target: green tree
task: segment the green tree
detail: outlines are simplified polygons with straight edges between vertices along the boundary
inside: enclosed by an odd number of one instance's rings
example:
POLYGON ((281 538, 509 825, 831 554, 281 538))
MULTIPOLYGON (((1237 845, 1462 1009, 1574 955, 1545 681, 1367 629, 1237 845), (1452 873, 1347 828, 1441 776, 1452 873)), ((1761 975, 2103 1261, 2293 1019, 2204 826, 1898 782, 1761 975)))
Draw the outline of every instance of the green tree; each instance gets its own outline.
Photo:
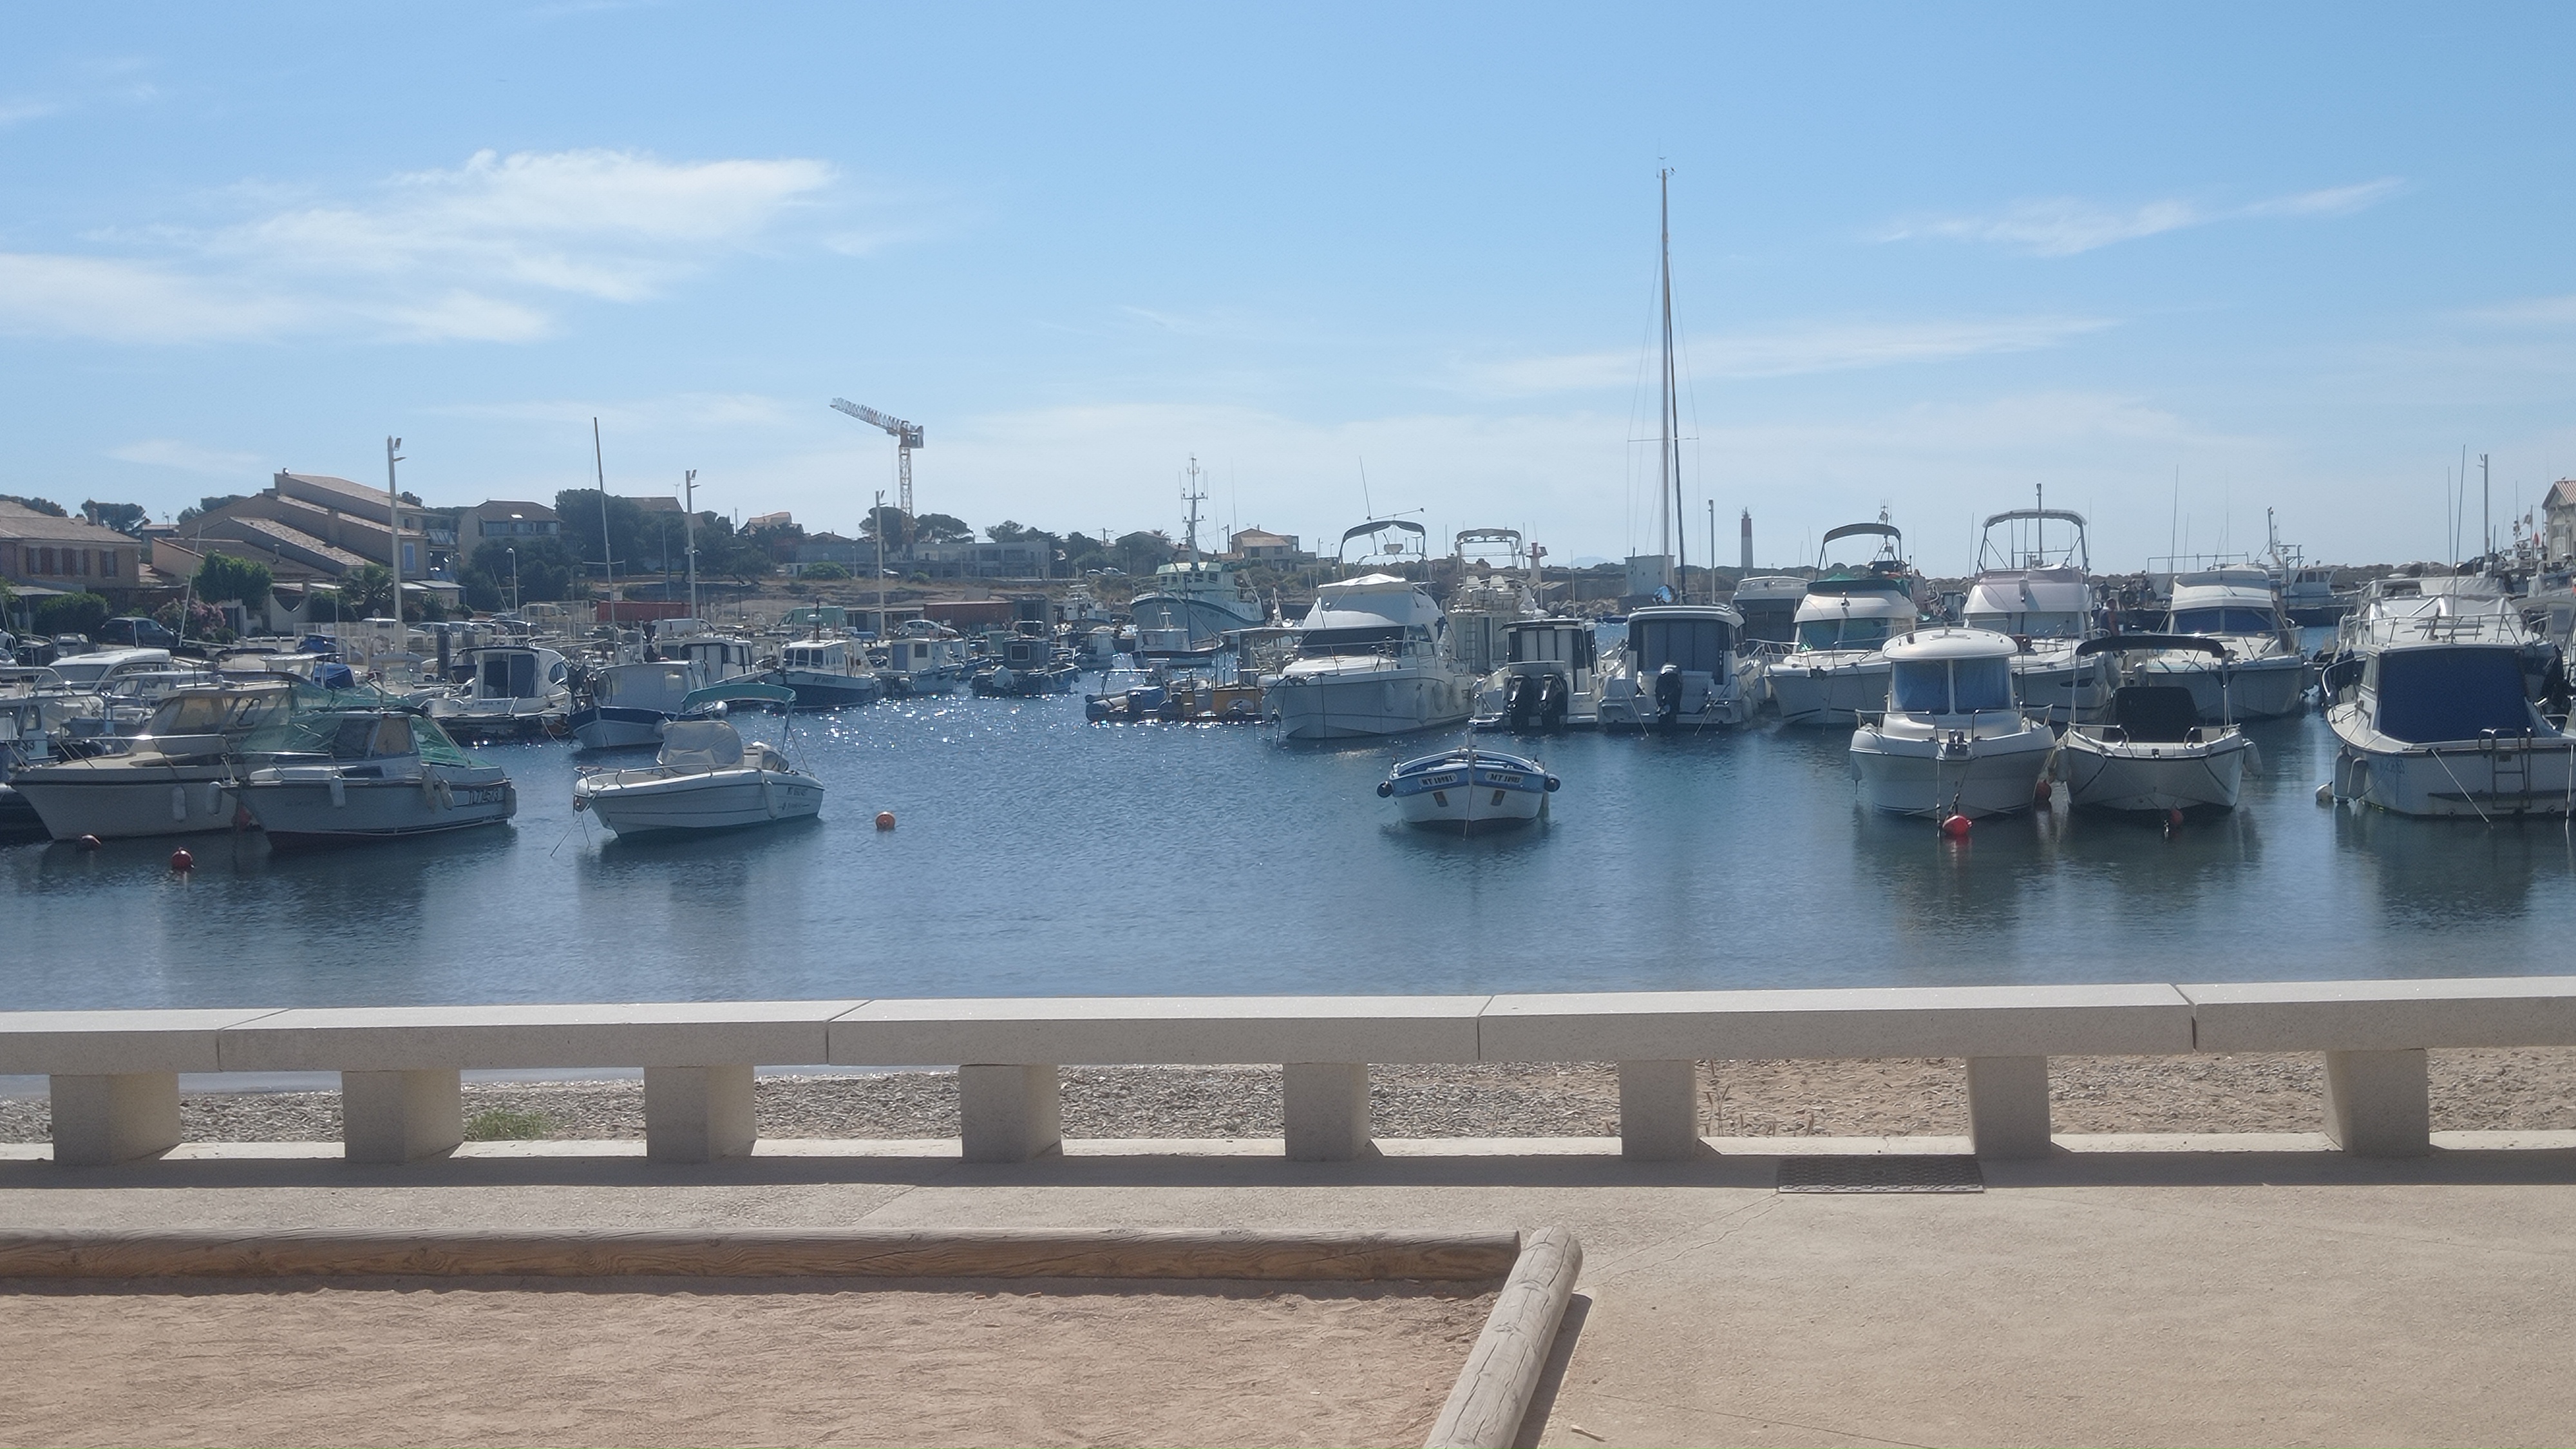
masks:
POLYGON ((838 581, 851 579, 852 575, 850 571, 838 563, 824 561, 805 566, 800 574, 802 578, 809 581, 838 581))
POLYGON ((541 536, 508 541, 493 539, 480 544, 472 554, 466 576, 469 603, 478 608, 499 608, 509 602, 512 574, 511 550, 516 549, 517 599, 522 602, 558 601, 574 596, 575 582, 582 574, 581 560, 558 538, 541 536), (478 575, 489 583, 490 590, 478 595, 473 580, 478 575))
POLYGON ((176 519, 181 526, 191 523, 201 516, 236 502, 244 501, 247 495, 212 495, 203 497, 196 506, 182 510, 176 519))
POLYGON ((82 506, 82 514, 90 523, 131 535, 135 534, 148 519, 148 512, 139 504, 85 500, 82 506))
POLYGON ((0 493, 0 501, 19 504, 35 512, 54 517, 67 517, 66 509, 49 499, 0 493))
POLYGON ((974 537, 974 530, 958 518, 947 514, 931 513, 918 515, 914 520, 915 537, 919 541, 934 543, 954 543, 971 541, 974 537))
POLYGON ((1156 531, 1132 532, 1119 538, 1112 549, 1116 566, 1131 575, 1146 574, 1171 561, 1174 555, 1174 545, 1166 534, 1156 531))
POLYGON ((207 556, 195 578, 194 587, 198 596, 212 602, 238 601, 247 609, 259 609, 268 599, 273 582, 271 570, 264 564, 242 560, 219 552, 207 556))
POLYGON ((882 534, 889 552, 899 551, 917 539, 916 524, 897 508, 886 506, 872 509, 861 523, 861 538, 872 544, 882 534))
POLYGON ((603 552, 601 494, 596 488, 559 491, 553 505, 563 521, 560 539, 591 572, 596 574, 603 559, 611 560, 620 576, 640 573, 648 562, 660 555, 659 531, 635 500, 610 495, 607 500, 607 541, 603 552))
POLYGON ((392 572, 384 565, 368 563, 342 576, 338 590, 341 611, 350 618, 390 617, 394 589, 392 572))
POLYGON ((112 613, 109 601, 96 593, 84 591, 57 595, 41 602, 34 611, 33 622, 38 633, 50 635, 68 633, 94 635, 112 613))

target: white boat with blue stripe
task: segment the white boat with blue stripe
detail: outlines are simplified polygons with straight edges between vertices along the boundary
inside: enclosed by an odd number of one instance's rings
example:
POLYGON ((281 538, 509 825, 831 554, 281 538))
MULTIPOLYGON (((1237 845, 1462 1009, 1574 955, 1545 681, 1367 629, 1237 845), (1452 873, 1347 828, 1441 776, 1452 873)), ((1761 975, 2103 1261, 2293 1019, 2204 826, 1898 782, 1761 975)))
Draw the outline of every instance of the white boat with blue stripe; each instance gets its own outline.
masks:
POLYGON ((1381 797, 1395 800, 1408 825, 1467 834, 1520 827, 1547 818, 1549 797, 1562 783, 1535 759, 1474 747, 1472 740, 1463 747, 1398 763, 1376 790, 1381 797))

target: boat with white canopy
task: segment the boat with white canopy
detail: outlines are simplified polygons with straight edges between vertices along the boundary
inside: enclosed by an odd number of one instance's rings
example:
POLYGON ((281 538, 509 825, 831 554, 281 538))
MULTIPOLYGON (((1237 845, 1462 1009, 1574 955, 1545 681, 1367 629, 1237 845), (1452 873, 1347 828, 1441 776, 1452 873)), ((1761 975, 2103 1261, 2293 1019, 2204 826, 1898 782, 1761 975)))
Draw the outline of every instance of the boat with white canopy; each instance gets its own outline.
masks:
POLYGON ((2202 722, 2217 722, 2223 718, 2274 718, 2302 712, 2314 675, 2269 574, 2259 568, 2238 566, 2175 575, 2173 579, 2165 633, 2211 640, 2222 646, 2216 651, 2183 647, 2134 663, 2135 672, 2188 690, 2202 722))
POLYGON ((1792 650, 1767 661, 1764 681, 1785 725, 1855 727, 1860 714, 1884 707, 1889 666, 1883 651, 1889 640, 1912 631, 1920 619, 1909 568, 1902 557, 1902 533, 1883 517, 1877 521, 1843 525, 1827 531, 1818 555, 1818 577, 1810 582, 1797 610, 1792 650), (1827 570, 1833 543, 1852 536, 1880 539, 1877 555, 1862 566, 1827 570))
POLYGON ((1848 749, 1862 802, 1872 809, 1944 820, 1952 816, 1975 818, 2030 809, 2055 747, 2054 733, 2045 723, 2024 714, 2013 665, 2020 652, 2014 639, 1986 629, 1943 628, 1919 631, 1889 644, 1889 694, 1882 712, 1862 717, 1848 749))
POLYGON ((2008 636, 2017 644, 2012 666, 2022 706, 2059 725, 2098 718, 2109 699, 2111 670, 2100 656, 2078 658, 2075 647, 2093 634, 2088 525, 2079 512, 2041 507, 2000 512, 1984 519, 1978 569, 1960 609, 1963 625, 2008 636), (2050 524, 2064 525, 2052 535, 2050 524))

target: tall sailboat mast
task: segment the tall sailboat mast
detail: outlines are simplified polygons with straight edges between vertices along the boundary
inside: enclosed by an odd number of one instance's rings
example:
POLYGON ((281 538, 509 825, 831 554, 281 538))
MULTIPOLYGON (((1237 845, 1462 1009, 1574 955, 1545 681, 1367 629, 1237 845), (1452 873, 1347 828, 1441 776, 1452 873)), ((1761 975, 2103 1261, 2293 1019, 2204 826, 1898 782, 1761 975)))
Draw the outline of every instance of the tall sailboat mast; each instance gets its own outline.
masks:
POLYGON ((1686 564, 1686 527, 1678 453, 1678 419, 1669 235, 1669 180, 1672 168, 1659 169, 1661 222, 1660 231, 1660 295, 1662 334, 1661 402, 1659 409, 1659 513, 1662 524, 1662 548, 1667 574, 1665 582, 1679 599, 1683 568, 1686 564))

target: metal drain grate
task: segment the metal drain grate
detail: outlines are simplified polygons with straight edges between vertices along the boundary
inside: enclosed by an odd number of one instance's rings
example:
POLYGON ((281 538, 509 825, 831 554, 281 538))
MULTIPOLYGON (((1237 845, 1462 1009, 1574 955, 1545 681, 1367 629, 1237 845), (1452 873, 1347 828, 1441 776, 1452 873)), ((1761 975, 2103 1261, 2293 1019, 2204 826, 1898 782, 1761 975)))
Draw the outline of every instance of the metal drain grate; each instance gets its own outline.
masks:
POLYGON ((1783 1157, 1776 1184, 1779 1192, 1850 1193, 1979 1193, 1986 1187, 1976 1158, 1965 1156, 1906 1155, 1822 1155, 1783 1157))

